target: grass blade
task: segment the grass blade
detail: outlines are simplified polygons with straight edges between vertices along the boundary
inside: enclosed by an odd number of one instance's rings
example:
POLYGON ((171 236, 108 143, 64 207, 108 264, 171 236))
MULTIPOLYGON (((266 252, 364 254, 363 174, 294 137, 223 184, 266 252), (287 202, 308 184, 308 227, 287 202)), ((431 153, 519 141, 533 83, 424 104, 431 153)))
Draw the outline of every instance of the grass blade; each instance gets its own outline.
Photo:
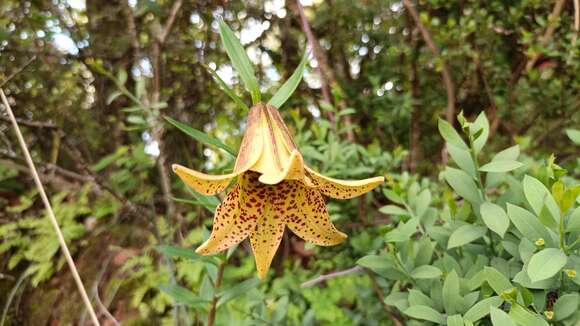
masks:
POLYGON ((252 98, 253 104, 257 104, 261 99, 259 86, 250 61, 242 45, 232 31, 223 20, 219 20, 219 29, 223 45, 234 67, 239 74, 243 81, 252 98))
POLYGON ((180 130, 196 140, 206 144, 215 146, 225 151, 231 155, 235 157, 237 155, 235 151, 231 148, 222 142, 217 139, 210 136, 205 133, 180 122, 169 117, 164 117, 166 121, 167 121, 180 130))
POLYGON ((214 70, 208 66, 203 64, 203 65, 214 78, 223 90, 238 106, 246 111, 250 111, 248 107, 235 93, 220 77, 215 70, 214 70))
POLYGON ((269 101, 268 103, 278 108, 280 108, 294 92, 302 79, 306 64, 308 61, 308 53, 305 53, 301 61, 296 69, 287 81, 280 87, 269 101))

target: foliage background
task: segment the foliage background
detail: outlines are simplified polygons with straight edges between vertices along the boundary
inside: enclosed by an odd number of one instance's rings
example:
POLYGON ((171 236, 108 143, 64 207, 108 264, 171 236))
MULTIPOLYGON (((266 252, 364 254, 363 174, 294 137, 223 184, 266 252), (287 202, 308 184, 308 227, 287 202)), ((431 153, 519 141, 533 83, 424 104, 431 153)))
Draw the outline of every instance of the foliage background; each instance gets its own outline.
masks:
MULTIPOLYGON (((154 248, 162 244, 194 248, 207 234, 212 216, 167 169, 172 161, 216 173, 226 170, 233 160, 224 152, 191 139, 162 119, 170 116, 238 148, 246 115, 223 93, 202 64, 212 66, 239 95, 245 94, 219 40, 217 20, 221 16, 241 38, 254 65, 263 93, 270 94, 294 71, 307 47, 306 32, 295 1, 92 1, 4 1, 0 3, 0 78, 5 80, 35 56, 36 60, 2 86, 19 117, 26 136, 87 287, 124 324, 186 323, 206 321, 209 306, 205 301, 187 309, 159 290, 159 285, 177 282, 202 297, 212 298, 217 266, 200 261, 168 258, 154 248), (118 93, 120 86, 153 106, 151 111, 138 110, 127 96, 118 93)), ((434 205, 443 210, 450 192, 438 174, 445 165, 444 142, 437 130, 437 117, 453 117, 461 110, 470 121, 484 110, 491 124, 486 156, 517 143, 523 152, 527 169, 536 175, 551 153, 568 172, 568 185, 579 177, 578 152, 563 130, 578 127, 580 120, 580 54, 573 1, 420 1, 412 8, 407 1, 302 1, 316 45, 303 82, 281 111, 308 162, 327 174, 345 179, 387 174, 396 180, 416 180, 434 192, 434 205), (408 9, 415 8, 420 25, 408 9), (447 83, 442 82, 442 73, 450 76, 447 83)), ((358 259, 385 246, 383 239, 394 219, 377 210, 390 202, 379 190, 360 199, 328 204, 335 224, 350 235, 348 241, 334 248, 314 248, 287 233, 268 279, 247 291, 238 289, 234 299, 218 309, 216 323, 363 324, 391 323, 392 307, 382 304, 393 285, 369 272, 360 272, 302 289, 300 284, 321 274, 353 267, 358 259)), ((7 324, 81 323, 87 319, 43 211, 4 112, 0 113, 0 305, 7 311, 7 324)), ((225 269, 222 288, 228 289, 254 276, 253 258, 244 244, 234 252, 225 269)))

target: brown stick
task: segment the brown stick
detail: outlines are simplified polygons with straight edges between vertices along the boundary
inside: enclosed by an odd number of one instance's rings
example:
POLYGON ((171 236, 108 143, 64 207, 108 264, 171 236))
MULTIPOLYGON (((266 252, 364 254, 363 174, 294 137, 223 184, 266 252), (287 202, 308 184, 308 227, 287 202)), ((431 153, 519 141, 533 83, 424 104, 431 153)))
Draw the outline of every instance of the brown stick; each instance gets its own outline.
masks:
MULTIPOLYGON (((161 31, 154 35, 155 39, 152 49, 153 73, 153 87, 151 100, 151 104, 159 103, 161 90, 161 55, 163 46, 174 24, 177 15, 182 5, 182 0, 178 0, 173 3, 170 15, 161 31)), ((167 215, 171 217, 175 215, 175 206, 172 199, 171 185, 169 177, 169 170, 166 165, 167 163, 167 157, 165 151, 164 133, 165 133, 163 123, 160 119, 155 119, 150 126, 152 130, 152 136, 159 146, 160 152, 157 161, 157 165, 160 176, 160 182, 164 200, 167 210, 167 215)))
MULTIPOLYGON (((17 118, 16 119, 16 120, 19 124, 27 127, 40 128, 52 129, 56 129, 59 127, 58 126, 52 123, 48 122, 44 122, 25 120, 17 118)), ((10 119, 8 117, 0 116, 0 120, 5 122, 10 123, 10 119)))
POLYGON ((36 55, 33 55, 31 58, 26 61, 24 65, 21 66, 15 71, 6 78, 0 83, 0 88, 2 87, 9 81, 17 75, 22 71, 28 67, 32 62, 36 60, 36 55))
MULTIPOLYGON (((306 36, 312 50, 314 56, 317 62, 316 70, 321 80, 321 91, 325 102, 329 104, 333 103, 330 91, 330 81, 334 79, 333 73, 328 67, 327 60, 311 28, 302 6, 299 0, 295 0, 295 7, 301 22, 302 29, 306 36)), ((328 119, 333 123, 337 122, 333 112, 328 111, 326 112, 328 119)))
POLYGON ((447 97, 447 108, 445 114, 447 122, 453 123, 455 112, 455 94, 454 85, 447 63, 441 56, 440 51, 434 42, 428 29, 424 26, 414 5, 410 0, 403 0, 404 5, 413 19, 421 34, 425 42, 434 55, 435 56, 441 59, 442 67, 441 75, 446 89, 447 97))
POLYGON ((346 270, 338 271, 323 275, 320 276, 302 283, 300 286, 302 288, 310 287, 334 278, 357 273, 364 271, 364 268, 360 266, 355 266, 346 270))
POLYGON ((88 310, 93 323, 98 326, 100 323, 93 308, 68 247, 53 210, 30 154, 23 136, 6 97, 2 89, 0 89, 0 96, 7 112, 12 123, 29 168, 47 212, 48 217, 53 227, 58 239, 61 250, 64 256, 85 306, 88 310))
MULTIPOLYGON (((540 45, 544 46, 548 44, 552 38, 557 26, 557 21, 562 11, 565 1, 566 0, 557 0, 551 13, 548 19, 548 26, 544 34, 539 41, 540 45)), ((541 54, 537 53, 526 64, 526 71, 531 70, 539 59, 541 54)))

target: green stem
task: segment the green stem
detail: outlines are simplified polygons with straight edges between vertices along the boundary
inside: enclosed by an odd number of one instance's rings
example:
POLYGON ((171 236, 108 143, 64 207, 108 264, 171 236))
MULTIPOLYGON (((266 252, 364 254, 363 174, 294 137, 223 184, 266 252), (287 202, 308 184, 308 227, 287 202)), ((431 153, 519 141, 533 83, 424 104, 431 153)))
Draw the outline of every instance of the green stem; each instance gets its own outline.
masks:
MULTIPOLYGON (((473 137, 470 135, 468 136, 469 140, 470 153, 475 169, 475 173, 477 185, 479 189, 481 198, 485 201, 489 200, 488 199, 486 193, 485 188, 483 184, 481 174, 479 170, 479 164, 476 151, 475 150, 474 141, 473 137)), ((489 247, 491 252, 495 257, 496 253, 494 245, 493 235, 490 229, 488 228, 487 232, 490 240, 489 247)), ((478 208, 473 208, 476 209, 478 208)))
POLYGON ((217 291, 220 288, 224 272, 228 259, 226 255, 223 255, 222 262, 218 268, 218 271, 215 283, 214 290, 214 295, 211 306, 208 316, 208 321, 207 325, 209 326, 213 326, 215 321, 215 318, 217 310, 217 304, 218 300, 217 291))

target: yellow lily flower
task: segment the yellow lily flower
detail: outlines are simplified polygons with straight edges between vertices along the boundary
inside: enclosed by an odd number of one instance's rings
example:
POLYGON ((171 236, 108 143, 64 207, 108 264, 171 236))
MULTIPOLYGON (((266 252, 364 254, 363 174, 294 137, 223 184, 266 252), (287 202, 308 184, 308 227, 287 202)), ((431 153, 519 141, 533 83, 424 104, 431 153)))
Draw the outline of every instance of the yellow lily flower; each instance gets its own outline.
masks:
POLYGON ((279 245, 286 226, 298 236, 317 245, 326 246, 336 245, 348 237, 337 230, 330 220, 322 194, 333 198, 348 199, 365 193, 380 185, 384 180, 383 176, 360 180, 338 180, 321 175, 305 165, 289 131, 276 108, 270 105, 259 103, 250 109, 245 132, 233 172, 225 175, 208 175, 174 163, 173 170, 188 186, 205 195, 213 195, 224 190, 236 176, 238 181, 215 211, 212 233, 207 241, 197 248, 196 252, 205 255, 213 254, 225 250, 249 237, 256 262, 258 277, 263 278, 266 274, 279 245))

